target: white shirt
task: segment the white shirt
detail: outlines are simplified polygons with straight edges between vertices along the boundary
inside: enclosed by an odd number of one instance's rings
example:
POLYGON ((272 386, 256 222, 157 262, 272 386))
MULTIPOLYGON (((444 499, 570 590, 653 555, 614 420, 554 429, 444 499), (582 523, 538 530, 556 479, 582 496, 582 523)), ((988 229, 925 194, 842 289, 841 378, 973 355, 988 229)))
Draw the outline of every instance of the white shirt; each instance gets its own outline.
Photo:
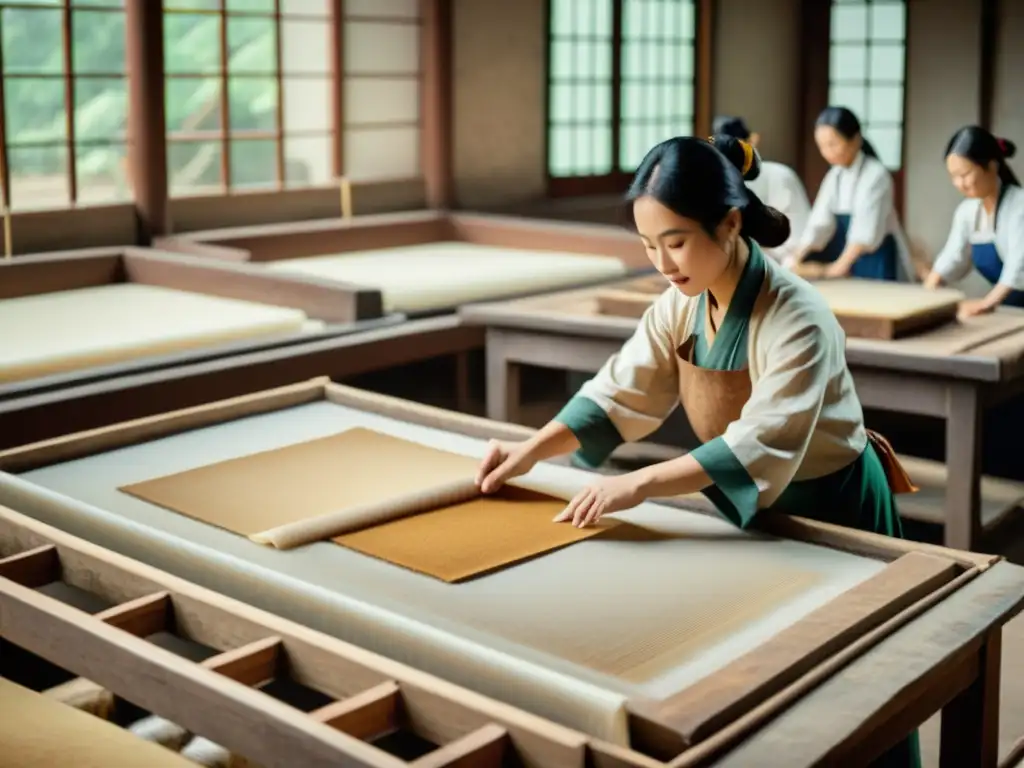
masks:
POLYGON ((1005 190, 994 217, 985 210, 981 199, 965 199, 957 206, 947 241, 934 263, 934 269, 947 283, 964 279, 972 269, 971 243, 993 242, 1003 265, 999 283, 1017 290, 1024 290, 1024 190, 1017 186, 1011 186, 1005 190))
POLYGON ((798 252, 802 235, 811 213, 811 206, 801 179, 792 169, 781 163, 769 161, 762 161, 760 174, 756 179, 747 182, 747 186, 767 205, 786 215, 789 220, 791 231, 790 236, 784 244, 774 249, 763 248, 765 254, 781 262, 798 252))
POLYGON ((846 241, 863 245, 870 252, 877 250, 888 235, 893 235, 897 245, 898 265, 904 273, 902 279, 914 279, 915 273, 909 247, 895 210, 891 174, 881 161, 860 152, 849 167, 832 166, 823 179, 814 202, 809 220, 801 239, 801 249, 807 248, 816 251, 826 248, 836 229, 835 214, 847 214, 851 217, 846 241))

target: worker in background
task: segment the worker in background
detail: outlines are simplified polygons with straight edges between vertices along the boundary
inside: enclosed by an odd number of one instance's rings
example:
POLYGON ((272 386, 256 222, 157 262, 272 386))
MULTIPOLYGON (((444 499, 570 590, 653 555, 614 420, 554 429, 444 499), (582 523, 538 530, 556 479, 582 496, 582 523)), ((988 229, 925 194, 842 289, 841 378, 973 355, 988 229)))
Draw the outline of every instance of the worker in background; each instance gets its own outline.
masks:
POLYGON ((821 155, 831 165, 818 190, 807 227, 803 231, 797 252, 789 266, 796 269, 806 261, 822 263, 824 277, 853 277, 894 281, 915 281, 917 275, 908 244, 895 208, 892 176, 863 135, 858 118, 846 107, 830 106, 821 112, 816 122, 814 137, 821 155))
MULTIPOLYGON (((797 254, 801 236, 811 213, 811 205, 802 181, 793 169, 782 163, 762 160, 759 174, 756 179, 749 180, 745 183, 765 204, 786 216, 790 223, 790 237, 778 248, 763 247, 764 253, 783 264, 797 254)), ((750 131, 742 116, 719 116, 713 122, 713 134, 726 135, 749 142, 756 150, 760 142, 760 134, 750 131)))
POLYGON ((965 278, 973 266, 993 287, 984 297, 963 302, 959 311, 962 317, 985 313, 1003 304, 1024 308, 1024 194, 1019 181, 1006 161, 1015 155, 1015 145, 1007 140, 997 138, 980 126, 967 126, 957 131, 949 141, 945 152, 946 165, 954 186, 965 198, 956 209, 947 241, 924 284, 930 288, 965 278))

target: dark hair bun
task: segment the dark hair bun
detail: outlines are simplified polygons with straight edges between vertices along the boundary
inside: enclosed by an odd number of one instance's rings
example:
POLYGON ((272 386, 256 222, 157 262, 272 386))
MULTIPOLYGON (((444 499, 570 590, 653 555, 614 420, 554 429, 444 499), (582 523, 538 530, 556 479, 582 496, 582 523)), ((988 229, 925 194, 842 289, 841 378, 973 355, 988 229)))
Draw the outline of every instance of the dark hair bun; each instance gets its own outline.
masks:
POLYGON ((1016 146, 1012 141, 1002 138, 997 139, 997 140, 1004 157, 1008 159, 1014 157, 1016 153, 1016 146))
POLYGON ((759 155, 752 145, 745 141, 726 134, 717 134, 711 137, 711 142, 741 173, 746 181, 754 180, 759 176, 761 168, 761 160, 759 155))

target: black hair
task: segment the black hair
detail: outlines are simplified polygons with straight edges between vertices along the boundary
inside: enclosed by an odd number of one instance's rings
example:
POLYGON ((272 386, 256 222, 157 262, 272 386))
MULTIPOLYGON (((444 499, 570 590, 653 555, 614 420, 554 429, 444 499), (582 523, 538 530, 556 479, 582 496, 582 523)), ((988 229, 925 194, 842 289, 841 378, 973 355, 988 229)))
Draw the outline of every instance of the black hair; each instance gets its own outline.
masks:
POLYGON ((679 215, 697 221, 706 232, 713 237, 718 226, 733 207, 739 209, 742 215, 741 235, 751 239, 766 247, 780 247, 790 236, 790 224, 788 218, 780 212, 764 204, 757 195, 748 189, 743 180, 756 179, 760 172, 760 157, 749 144, 731 136, 717 135, 708 141, 694 137, 677 137, 662 142, 649 151, 641 163, 626 195, 628 203, 649 195, 679 215))
POLYGON ((954 155, 965 158, 976 165, 986 168, 993 161, 997 163, 998 174, 1003 186, 1020 186, 1020 182, 1006 161, 1015 155, 1016 147, 1011 141, 998 138, 980 126, 970 125, 958 130, 949 141, 944 156, 954 155))
POLYGON ((815 126, 829 126, 838 132, 844 139, 851 140, 860 135, 862 143, 862 150, 866 156, 878 159, 878 155, 871 143, 863 136, 860 122, 856 115, 846 107, 838 106, 827 106, 819 115, 816 121, 815 126))
POLYGON ((713 120, 712 133, 716 135, 731 136, 738 139, 749 140, 751 136, 751 132, 748 127, 743 118, 738 116, 720 115, 713 120))

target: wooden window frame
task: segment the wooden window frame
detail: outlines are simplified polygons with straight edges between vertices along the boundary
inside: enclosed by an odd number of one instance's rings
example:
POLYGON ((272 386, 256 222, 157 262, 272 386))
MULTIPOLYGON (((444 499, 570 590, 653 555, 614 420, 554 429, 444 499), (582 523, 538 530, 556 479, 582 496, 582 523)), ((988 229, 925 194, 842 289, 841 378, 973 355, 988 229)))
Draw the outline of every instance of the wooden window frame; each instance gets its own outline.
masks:
MULTIPOLYGON (((112 0, 107 4, 80 6, 72 5, 72 0, 63 0, 52 5, 25 5, 14 0, 0 1, 0 12, 9 7, 36 13, 61 14, 62 71, 58 73, 7 73, 2 42, 0 40, 0 192, 2 196, 0 203, 4 210, 20 214, 73 208, 81 203, 79 183, 78 150, 85 147, 120 146, 127 152, 128 138, 127 131, 108 139, 80 140, 76 134, 75 109, 75 85, 82 80, 125 80, 127 89, 127 59, 121 72, 77 71, 74 65, 73 25, 75 13, 100 13, 125 15, 125 9, 112 0), (6 106, 7 80, 22 80, 61 81, 63 85, 64 119, 65 136, 63 140, 9 145, 6 106), (65 175, 68 197, 66 204, 55 206, 48 205, 19 208, 16 200, 12 200, 10 149, 39 148, 62 147, 65 153, 65 175)), ((130 191, 126 198, 107 201, 96 201, 96 204, 131 203, 130 191)))
POLYGON ((217 79, 219 88, 220 126, 216 129, 197 131, 181 131, 165 128, 165 142, 168 153, 168 195, 172 199, 235 195, 249 192, 286 191, 323 185, 295 185, 288 182, 286 164, 286 138, 328 138, 332 159, 336 152, 331 136, 337 127, 333 123, 319 130, 285 131, 285 80, 307 79, 323 81, 327 94, 336 91, 332 83, 340 85, 335 65, 337 60, 330 48, 337 48, 337 26, 330 11, 324 14, 284 13, 281 7, 281 0, 274 0, 271 10, 255 11, 229 10, 225 0, 221 0, 217 9, 191 9, 168 7, 163 8, 164 18, 175 16, 205 16, 218 18, 219 68, 215 71, 170 72, 161 67, 165 84, 175 81, 217 79), (272 22, 274 29, 274 64, 266 71, 233 72, 229 70, 228 28, 231 20, 254 19, 272 22), (178 194, 171 193, 169 152, 174 145, 215 142, 220 144, 220 184, 216 187, 201 187, 178 194), (329 42, 329 63, 324 72, 284 73, 282 22, 293 20, 322 24, 329 42), (274 128, 259 130, 236 130, 231 126, 230 89, 232 81, 274 79, 276 93, 274 128), (250 142, 273 141, 275 146, 275 180, 236 187, 232 180, 232 149, 236 142, 250 142))
MULTIPOLYGON (((627 188, 634 174, 619 169, 622 121, 621 111, 623 39, 623 3, 629 0, 614 0, 612 4, 612 46, 610 87, 612 91, 611 106, 611 153, 613 169, 610 173, 602 175, 559 177, 551 175, 550 162, 551 150, 550 133, 551 125, 549 103, 552 84, 551 65, 553 41, 552 28, 552 0, 546 2, 545 121, 545 170, 548 197, 554 198, 620 194, 627 188)), ((706 135, 710 132, 711 118, 711 85, 710 80, 713 0, 694 0, 694 36, 693 115, 695 135, 706 135)))
MULTIPOLYGON (((801 100, 800 104, 801 126, 800 134, 803 153, 797 166, 805 186, 813 199, 828 168, 818 152, 813 139, 814 124, 819 113, 828 105, 831 86, 831 25, 834 0, 803 0, 801 11, 801 39, 804 43, 804 53, 801 64, 801 100)), ((910 4, 907 0, 900 0, 904 8, 904 59, 901 145, 900 150, 901 160, 899 169, 892 171, 894 203, 897 213, 902 217, 904 209, 905 187, 906 119, 908 83, 910 4)), ((871 34, 869 29, 866 44, 870 50, 871 34)), ((873 0, 859 0, 870 7, 873 0)))

